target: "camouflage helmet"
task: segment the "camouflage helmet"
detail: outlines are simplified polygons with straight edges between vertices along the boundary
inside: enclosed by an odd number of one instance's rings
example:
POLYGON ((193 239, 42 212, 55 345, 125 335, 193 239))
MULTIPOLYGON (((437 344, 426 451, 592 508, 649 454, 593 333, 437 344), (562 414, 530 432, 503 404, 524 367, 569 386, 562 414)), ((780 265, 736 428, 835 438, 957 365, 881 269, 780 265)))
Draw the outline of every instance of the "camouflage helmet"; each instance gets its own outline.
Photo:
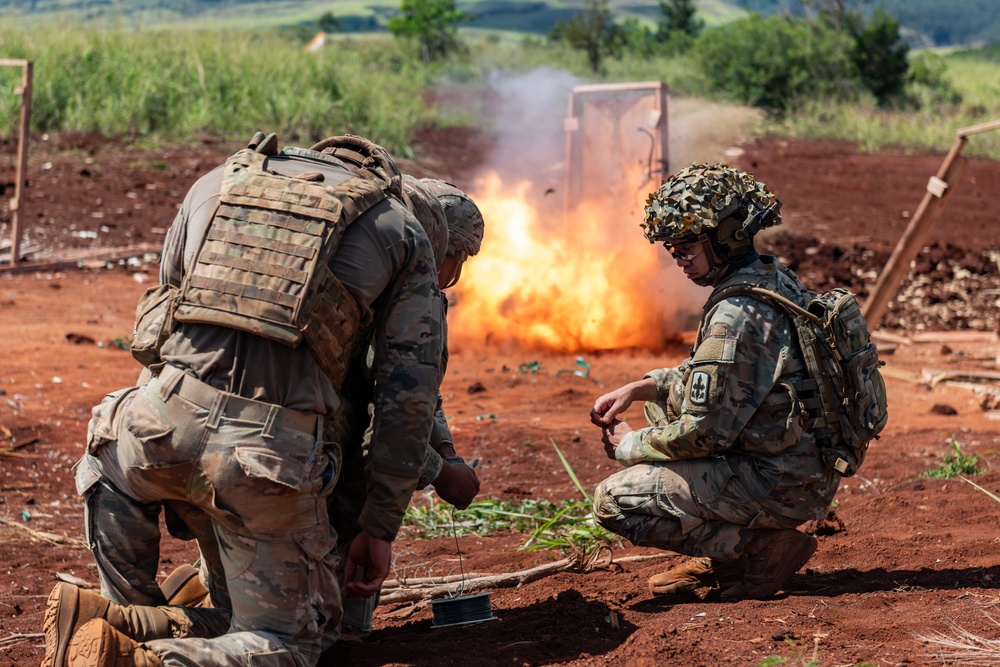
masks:
POLYGON ((311 150, 328 154, 337 158, 358 174, 376 178, 382 181, 389 192, 398 197, 402 198, 401 183, 401 174, 394 160, 385 148, 359 135, 347 134, 327 138, 312 146, 311 150))
MULTIPOLYGON (((666 179, 657 191, 649 195, 645 207, 645 218, 641 225, 650 243, 663 242, 668 244, 688 241, 719 227, 723 221, 734 216, 741 221, 756 212, 764 211, 776 198, 763 183, 755 181, 752 174, 739 171, 723 164, 693 164, 666 179)), ((780 225, 781 219, 776 206, 772 214, 762 219, 761 227, 780 225)))
POLYGON ((402 180, 402 198, 407 207, 420 223, 431 242, 436 265, 440 265, 444 261, 449 247, 449 230, 448 221, 443 207, 436 196, 427 188, 424 182, 410 175, 403 175, 402 180))
POLYGON ((457 187, 443 180, 426 178, 421 180, 426 189, 436 196, 443 208, 447 219, 449 236, 447 256, 452 257, 462 262, 477 254, 480 250, 484 234, 484 219, 479 209, 470 197, 457 187))

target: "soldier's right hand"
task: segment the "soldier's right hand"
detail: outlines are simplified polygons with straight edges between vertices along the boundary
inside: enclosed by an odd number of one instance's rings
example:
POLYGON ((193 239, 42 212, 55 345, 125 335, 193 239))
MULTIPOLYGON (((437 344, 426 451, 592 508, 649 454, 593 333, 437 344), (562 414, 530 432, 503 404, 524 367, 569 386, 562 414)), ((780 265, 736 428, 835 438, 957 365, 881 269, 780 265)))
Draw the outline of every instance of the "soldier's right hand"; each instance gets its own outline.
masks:
POLYGON ((634 401, 641 400, 647 401, 656 399, 657 393, 655 381, 651 378, 644 378, 639 381, 630 383, 601 396, 596 400, 590 415, 592 423, 599 427, 604 428, 612 425, 617 416, 629 408, 634 401))
POLYGON ((363 530, 352 542, 349 548, 345 570, 345 579, 344 594, 351 597, 370 597, 378 592, 389 571, 392 543, 373 536, 363 530), (363 574, 360 578, 356 577, 359 567, 363 569, 363 574))
POLYGON ((447 461, 442 461, 442 468, 437 478, 433 481, 433 485, 439 497, 446 502, 461 510, 467 508, 478 493, 480 488, 480 482, 474 470, 464 463, 451 463, 447 461))

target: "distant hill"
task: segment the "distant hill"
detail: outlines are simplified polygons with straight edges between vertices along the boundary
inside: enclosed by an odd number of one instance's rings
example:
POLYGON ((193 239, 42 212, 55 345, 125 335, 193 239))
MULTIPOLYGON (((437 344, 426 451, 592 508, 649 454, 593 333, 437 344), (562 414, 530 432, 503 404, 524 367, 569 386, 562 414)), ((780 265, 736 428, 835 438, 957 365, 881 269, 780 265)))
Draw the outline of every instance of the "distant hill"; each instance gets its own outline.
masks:
MULTIPOLYGON (((241 28, 291 26, 312 30, 322 13, 331 12, 339 20, 341 32, 371 32, 384 30, 388 18, 398 12, 399 0, 213 0, 0 0, 0 17, 13 18, 31 24, 53 21, 131 27, 165 27, 241 28)), ((867 12, 882 6, 898 19, 907 38, 916 47, 1000 43, 1000 0, 874 0, 864 5, 867 12)), ((480 29, 543 35, 558 21, 569 19, 581 9, 584 0, 457 0, 459 8, 476 18, 467 25, 480 29)), ((709 26, 727 23, 751 12, 768 13, 801 11, 800 0, 695 0, 700 13, 709 26)), ((612 9, 619 18, 632 17, 653 23, 661 16, 657 0, 612 0, 612 9)))
MULTIPOLYGON (((863 7, 868 13, 880 7, 897 19, 905 36, 914 47, 925 47, 1000 43, 1000 0, 874 0, 863 7)), ((764 14, 783 12, 795 13, 801 10, 801 3, 797 0, 734 0, 734 4, 748 11, 754 11, 764 14)))

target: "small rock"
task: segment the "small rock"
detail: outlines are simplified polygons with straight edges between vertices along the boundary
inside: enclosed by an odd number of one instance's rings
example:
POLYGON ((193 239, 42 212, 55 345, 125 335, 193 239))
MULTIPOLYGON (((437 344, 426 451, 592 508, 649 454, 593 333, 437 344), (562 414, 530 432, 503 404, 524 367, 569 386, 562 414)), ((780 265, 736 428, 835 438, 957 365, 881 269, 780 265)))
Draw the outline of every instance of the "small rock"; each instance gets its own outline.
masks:
POLYGON ((953 416, 958 414, 958 411, 953 407, 949 405, 945 404, 936 404, 931 408, 930 412, 934 414, 949 416, 953 416))

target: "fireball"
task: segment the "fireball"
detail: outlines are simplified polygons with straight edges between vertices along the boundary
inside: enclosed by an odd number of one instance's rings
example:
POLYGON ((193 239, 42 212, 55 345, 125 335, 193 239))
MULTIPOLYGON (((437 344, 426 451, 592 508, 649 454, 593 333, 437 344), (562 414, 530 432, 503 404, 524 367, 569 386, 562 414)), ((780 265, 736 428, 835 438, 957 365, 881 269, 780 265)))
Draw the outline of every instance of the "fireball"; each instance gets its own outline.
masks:
POLYGON ((511 344, 524 349, 572 352, 635 347, 658 350, 676 329, 671 317, 686 300, 680 292, 689 291, 685 280, 661 248, 647 244, 640 230, 641 206, 635 205, 646 193, 636 193, 636 201, 625 201, 617 211, 606 203, 585 201, 564 215, 546 214, 530 202, 531 181, 521 181, 509 187, 495 171, 478 181, 470 193, 485 217, 486 231, 481 252, 465 265, 461 279, 451 295, 449 336, 452 341, 476 344, 511 344), (674 298, 663 304, 663 294, 673 292, 674 298))

